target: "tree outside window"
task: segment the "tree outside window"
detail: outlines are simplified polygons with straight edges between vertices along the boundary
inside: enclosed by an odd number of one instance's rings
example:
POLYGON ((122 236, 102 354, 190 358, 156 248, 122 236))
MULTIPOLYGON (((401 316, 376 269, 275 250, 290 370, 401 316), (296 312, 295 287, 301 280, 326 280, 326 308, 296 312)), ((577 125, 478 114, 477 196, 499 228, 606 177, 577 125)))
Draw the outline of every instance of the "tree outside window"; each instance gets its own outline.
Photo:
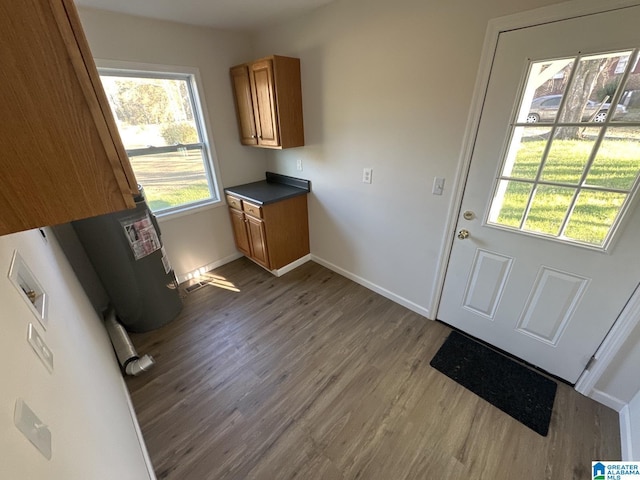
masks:
POLYGON ((139 183, 143 186, 150 208, 161 215, 218 201, 219 197, 210 156, 210 151, 197 94, 194 75, 179 73, 100 68, 99 72, 124 145, 139 183))

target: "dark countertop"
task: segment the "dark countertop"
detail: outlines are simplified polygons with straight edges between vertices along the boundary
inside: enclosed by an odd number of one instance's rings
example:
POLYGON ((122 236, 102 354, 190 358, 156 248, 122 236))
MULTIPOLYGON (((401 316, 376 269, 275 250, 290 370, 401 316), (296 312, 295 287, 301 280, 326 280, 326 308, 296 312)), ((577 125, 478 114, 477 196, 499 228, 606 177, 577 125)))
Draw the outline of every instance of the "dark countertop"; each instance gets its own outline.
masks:
POLYGON ((260 205, 264 205, 306 194, 310 192, 310 181, 302 179, 266 172, 266 180, 230 187, 224 189, 225 193, 230 194, 260 205))

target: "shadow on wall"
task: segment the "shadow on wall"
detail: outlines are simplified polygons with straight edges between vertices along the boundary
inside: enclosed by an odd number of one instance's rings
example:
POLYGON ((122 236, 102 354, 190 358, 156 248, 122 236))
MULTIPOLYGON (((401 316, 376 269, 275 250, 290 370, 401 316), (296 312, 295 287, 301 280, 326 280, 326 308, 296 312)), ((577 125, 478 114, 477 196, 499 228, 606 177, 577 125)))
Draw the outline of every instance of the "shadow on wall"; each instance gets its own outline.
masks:
POLYGON ((629 367, 640 363, 640 322, 633 329, 616 355, 599 382, 596 385, 596 389, 607 392, 614 392, 614 396, 618 399, 623 402, 629 403, 640 390, 640 378, 636 375, 628 375, 632 371, 629 367))
POLYGON ((310 224, 310 228, 311 252, 319 258, 351 272, 362 271, 358 261, 359 255, 355 245, 345 233, 353 230, 351 225, 345 225, 338 222, 344 216, 339 217, 333 214, 339 206, 326 205, 322 200, 322 196, 318 196, 317 193, 309 196, 309 215, 313 220, 310 224), (314 249, 314 238, 320 238, 320 245, 332 245, 331 252, 323 251, 318 251, 314 249), (339 252, 339 258, 334 257, 337 252, 339 252), (328 258, 327 253, 334 254, 328 258))
POLYGON ((302 89, 303 97, 303 112, 305 136, 305 146, 323 144, 324 138, 324 119, 325 89, 323 73, 324 59, 324 49, 320 47, 314 47, 297 53, 293 56, 299 56, 301 63, 302 89))
POLYGON ((63 224, 50 227, 51 228, 59 244, 90 301, 99 317, 102 318, 103 312, 108 308, 110 300, 87 254, 71 224, 63 224))

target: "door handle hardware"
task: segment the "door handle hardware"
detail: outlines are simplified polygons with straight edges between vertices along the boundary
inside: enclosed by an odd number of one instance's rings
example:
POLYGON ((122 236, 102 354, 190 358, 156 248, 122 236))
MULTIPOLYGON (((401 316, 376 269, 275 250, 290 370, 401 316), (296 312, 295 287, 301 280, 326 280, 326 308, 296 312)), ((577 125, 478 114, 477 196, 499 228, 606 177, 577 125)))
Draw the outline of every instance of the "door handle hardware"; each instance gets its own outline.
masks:
POLYGON ((469 231, 465 229, 462 229, 458 232, 457 237, 462 240, 463 240, 469 237, 470 235, 469 231))

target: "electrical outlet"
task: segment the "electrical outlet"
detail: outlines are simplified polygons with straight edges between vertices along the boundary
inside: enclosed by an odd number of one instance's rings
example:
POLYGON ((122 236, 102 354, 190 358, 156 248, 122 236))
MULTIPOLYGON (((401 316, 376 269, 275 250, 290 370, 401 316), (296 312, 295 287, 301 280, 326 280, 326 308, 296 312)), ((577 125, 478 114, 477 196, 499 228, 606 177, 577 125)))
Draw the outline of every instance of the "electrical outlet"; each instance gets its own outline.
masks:
POLYGON ((53 371, 53 354, 46 344, 33 324, 30 323, 28 327, 28 335, 27 339, 29 343, 37 355, 50 373, 53 371))
POLYGON ((364 183, 371 184, 372 182, 372 168, 365 168, 363 169, 363 173, 362 182, 364 183))
POLYGON ((297 159, 296 167, 298 171, 303 171, 302 159, 297 159))

